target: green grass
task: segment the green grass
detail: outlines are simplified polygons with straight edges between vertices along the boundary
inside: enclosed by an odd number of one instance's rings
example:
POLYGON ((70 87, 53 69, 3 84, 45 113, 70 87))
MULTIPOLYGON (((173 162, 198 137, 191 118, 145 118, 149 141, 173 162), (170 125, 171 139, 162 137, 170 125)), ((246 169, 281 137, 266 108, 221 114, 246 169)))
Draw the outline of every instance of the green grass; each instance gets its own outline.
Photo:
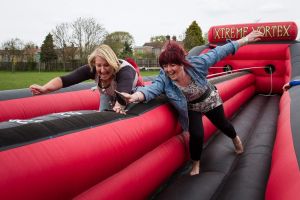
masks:
POLYGON ((141 71, 141 73, 143 77, 148 76, 154 76, 159 74, 159 70, 151 70, 147 71, 141 71))
MULTIPOLYGON (((32 84, 39 84, 41 85, 46 83, 53 78, 59 76, 69 73, 67 72, 13 72, 15 73, 10 72, 0 71, 0 90, 7 90, 16 89, 27 88, 32 84)), ((159 71, 142 71, 142 76, 150 76, 157 75, 159 71)))

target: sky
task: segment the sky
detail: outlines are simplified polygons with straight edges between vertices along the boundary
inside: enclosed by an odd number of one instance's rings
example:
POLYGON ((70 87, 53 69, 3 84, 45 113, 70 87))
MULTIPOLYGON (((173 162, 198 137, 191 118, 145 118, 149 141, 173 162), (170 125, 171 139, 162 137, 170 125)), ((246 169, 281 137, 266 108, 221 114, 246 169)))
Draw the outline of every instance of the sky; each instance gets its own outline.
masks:
MULTIPOLYGON (((145 42, 149 42, 151 37, 161 35, 177 36, 179 39, 183 37, 185 31, 191 23, 195 20, 201 28, 203 33, 207 32, 211 26, 262 22, 277 22, 294 21, 300 29, 300 0, 253 0, 249 1, 243 0, 169 0, 76 0, 11 0, 1 3, 0 10, 0 47, 6 41, 15 38, 20 38, 24 43, 32 42, 40 46, 48 33, 52 31, 56 26, 62 23, 71 23, 80 17, 87 18, 93 18, 100 24, 110 33, 117 31, 122 31, 129 32, 133 37, 135 41, 135 46, 142 46, 145 42)), ((300 38, 300 32, 297 37, 300 38)))

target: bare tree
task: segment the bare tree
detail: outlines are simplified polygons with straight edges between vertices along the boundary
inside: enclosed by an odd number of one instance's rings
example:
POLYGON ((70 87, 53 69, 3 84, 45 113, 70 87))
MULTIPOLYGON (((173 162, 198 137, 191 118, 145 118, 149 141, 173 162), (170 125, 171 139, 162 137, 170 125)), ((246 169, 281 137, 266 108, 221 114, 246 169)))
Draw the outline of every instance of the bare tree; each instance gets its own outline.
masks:
POLYGON ((7 41, 2 44, 2 48, 5 49, 5 55, 8 61, 11 62, 15 62, 16 60, 14 59, 21 55, 21 51, 24 47, 24 45, 22 41, 18 38, 14 38, 7 41))
POLYGON ((58 49, 59 55, 60 53, 59 57, 61 57, 63 63, 64 71, 66 67, 67 56, 68 57, 66 54, 67 52, 66 50, 70 44, 71 37, 70 30, 70 25, 67 23, 62 23, 58 25, 55 28, 52 32, 54 43, 55 45, 58 49))
POLYGON ((34 62, 35 60, 35 56, 37 48, 38 48, 37 45, 32 42, 28 42, 26 43, 25 43, 23 51, 27 62, 34 62))
POLYGON ((58 25, 57 25, 53 31, 52 32, 53 37, 54 41, 56 47, 61 48, 62 48, 70 44, 70 25, 67 23, 62 23, 58 25))
POLYGON ((106 31, 102 25, 98 24, 94 18, 78 18, 76 21, 71 24, 72 30, 72 41, 79 49, 80 60, 84 62, 87 58, 87 55, 90 54, 93 49, 102 42, 105 35, 106 35, 106 31))

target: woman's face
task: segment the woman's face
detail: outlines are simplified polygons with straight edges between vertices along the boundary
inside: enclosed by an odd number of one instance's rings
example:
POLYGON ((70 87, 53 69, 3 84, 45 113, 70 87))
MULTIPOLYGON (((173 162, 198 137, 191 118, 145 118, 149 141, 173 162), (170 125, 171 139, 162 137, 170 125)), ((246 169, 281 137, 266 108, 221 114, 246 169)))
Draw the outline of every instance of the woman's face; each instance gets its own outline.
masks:
POLYGON ((183 65, 173 64, 165 64, 167 65, 163 65, 163 69, 170 79, 174 81, 178 81, 184 76, 182 76, 184 72, 184 70, 183 65))
POLYGON ((96 71, 99 76, 101 80, 108 80, 112 78, 114 74, 114 70, 113 69, 108 63, 106 60, 98 56, 95 59, 95 63, 96 71))

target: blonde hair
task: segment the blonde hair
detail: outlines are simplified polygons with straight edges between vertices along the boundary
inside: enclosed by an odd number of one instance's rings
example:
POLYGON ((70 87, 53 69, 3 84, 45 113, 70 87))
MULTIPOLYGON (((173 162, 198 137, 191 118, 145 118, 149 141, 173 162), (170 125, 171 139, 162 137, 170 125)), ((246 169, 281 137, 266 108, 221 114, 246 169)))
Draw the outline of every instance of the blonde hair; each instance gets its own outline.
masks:
POLYGON ((88 57, 88 64, 92 71, 92 69, 95 65, 95 58, 98 56, 106 60, 109 65, 114 69, 114 70, 116 74, 119 70, 119 68, 120 64, 116 55, 112 49, 107 45, 103 44, 96 48, 88 57))

